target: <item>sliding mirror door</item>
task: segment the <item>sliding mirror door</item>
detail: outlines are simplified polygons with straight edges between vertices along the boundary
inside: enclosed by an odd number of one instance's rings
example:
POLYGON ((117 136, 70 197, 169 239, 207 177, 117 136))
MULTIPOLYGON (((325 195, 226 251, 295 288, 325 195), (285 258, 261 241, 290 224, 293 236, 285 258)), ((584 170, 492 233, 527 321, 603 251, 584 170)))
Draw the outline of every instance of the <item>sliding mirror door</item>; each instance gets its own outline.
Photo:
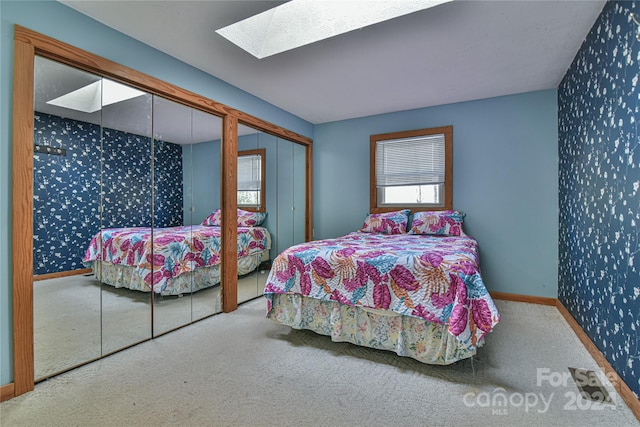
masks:
POLYGON ((290 142, 293 147, 291 166, 293 178, 293 219, 292 223, 293 235, 293 244, 298 244, 306 241, 307 208, 307 184, 306 180, 307 174, 307 151, 306 147, 300 144, 290 142))
POLYGON ((217 312, 221 311, 220 294, 221 237, 220 226, 204 221, 219 205, 219 184, 216 191, 211 191, 212 183, 220 181, 220 144, 213 141, 220 139, 221 123, 220 118, 155 95, 153 112, 154 122, 154 219, 153 239, 154 336, 161 334, 217 312))
POLYGON ((34 67, 34 236, 34 379, 39 380, 151 337, 151 301, 147 275, 143 274, 146 257, 152 253, 148 244, 152 230, 153 145, 151 136, 152 114, 152 95, 116 82, 42 57, 36 57, 34 67))
POLYGON ((101 114, 99 109, 87 108, 83 111, 67 107, 63 96, 86 87, 95 94, 100 91, 101 77, 37 56, 34 65, 34 109, 33 202, 33 268, 34 374, 35 380, 40 380, 101 356, 101 295, 100 284, 83 264, 85 252, 93 236, 100 231, 101 155, 101 114))
POLYGON ((101 134, 102 147, 101 182, 101 232, 98 241, 101 257, 94 265, 94 272, 102 283, 102 354, 108 354, 152 337, 151 318, 152 313, 150 285, 152 276, 150 261, 152 257, 151 239, 153 231, 153 178, 152 95, 103 78, 101 134))
POLYGON ((34 380, 40 380, 223 310, 220 287, 221 259, 220 215, 215 220, 212 215, 220 206, 221 118, 45 58, 36 57, 34 70, 34 181, 33 200, 34 380))
POLYGON ((270 260, 272 240, 272 233, 269 227, 270 216, 274 213, 269 211, 267 201, 270 196, 268 177, 273 173, 267 165, 269 157, 273 154, 275 138, 269 135, 244 125, 239 125, 238 133, 237 196, 238 208, 242 211, 238 217, 238 277, 237 300, 241 303, 257 297, 262 294, 270 260))
POLYGON ((152 245, 153 316, 154 336, 161 334, 191 322, 191 297, 193 290, 193 278, 190 273, 193 269, 195 251, 193 240, 190 209, 185 211, 185 203, 190 206, 192 198, 187 185, 192 179, 183 172, 183 150, 190 150, 192 141, 191 126, 192 122, 191 108, 154 95, 153 110, 153 162, 154 180, 153 187, 154 215, 152 245))
MULTIPOLYGON (((286 246, 311 237, 311 140, 296 133, 38 33, 16 26, 14 41, 14 73, 12 182, 14 386, 16 396, 33 389, 34 383, 214 313, 237 309, 236 294, 223 301, 220 282, 222 261, 238 263, 239 278, 249 283, 245 300, 261 295, 271 259, 286 246), (192 262, 197 266, 185 285, 175 318, 163 311, 164 294, 153 292, 154 285, 162 283, 162 267, 176 275, 192 262), (161 263, 162 229, 187 227, 186 263, 161 263), (179 103, 189 137, 173 140, 160 113, 176 103, 158 99, 154 114, 154 96, 163 96, 179 103), (242 232, 237 242, 224 242, 224 252, 234 259, 224 258, 220 237, 206 237, 202 229, 214 230, 223 226, 239 227, 265 230, 253 241, 242 232), (230 195, 223 186, 222 169, 233 169, 238 153, 250 174, 238 176, 239 193, 230 195), (222 196, 237 200, 246 212, 240 217, 220 218, 222 196), (238 130, 231 127, 240 122, 248 127, 238 132, 246 141, 233 141, 238 130), (164 163, 167 155, 176 163, 169 174, 164 163), (296 150, 305 155, 307 165, 298 164, 296 150), (227 151, 238 143, 240 153, 227 151), (132 86, 116 83, 120 81, 130 82, 132 86), (287 218, 278 215, 295 212, 287 218), (33 99, 23 97, 33 92, 33 99)), ((224 283, 231 292, 236 292, 235 276, 224 283)), ((237 177, 225 176, 228 183, 237 177)))
POLYGON ((306 208, 306 148, 299 144, 277 137, 276 149, 277 155, 277 174, 276 178, 277 198, 277 234, 276 251, 279 253, 291 246, 305 241, 306 208))
POLYGON ((258 297, 263 293, 267 275, 271 265, 271 260, 286 248, 305 241, 307 172, 306 163, 307 148, 303 145, 260 131, 244 125, 240 125, 238 143, 238 208, 252 213, 257 220, 262 220, 258 227, 253 227, 246 230, 238 224, 239 252, 243 241, 252 248, 244 250, 245 259, 239 258, 238 299, 239 303, 258 297))
POLYGON ((192 320, 198 320, 222 311, 221 275, 222 271, 222 244, 221 227, 218 222, 221 217, 216 215, 216 210, 221 207, 221 150, 222 118, 196 109, 191 109, 192 125, 192 145, 183 148, 185 166, 185 182, 190 181, 185 191, 191 204, 185 203, 185 211, 190 210, 190 223, 197 232, 197 237, 194 242, 198 252, 194 262, 196 270, 193 274, 195 279, 194 292, 192 296, 192 320))

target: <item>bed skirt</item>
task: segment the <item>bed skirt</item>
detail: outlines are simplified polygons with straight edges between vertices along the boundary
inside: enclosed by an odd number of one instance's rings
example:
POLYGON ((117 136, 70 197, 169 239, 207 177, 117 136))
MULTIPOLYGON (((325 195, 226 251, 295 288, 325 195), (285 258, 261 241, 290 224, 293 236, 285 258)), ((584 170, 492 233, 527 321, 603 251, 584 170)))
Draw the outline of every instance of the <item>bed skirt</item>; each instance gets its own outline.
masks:
MULTIPOLYGON (((413 317, 405 316, 341 304, 335 301, 325 301, 294 294, 270 294, 271 306, 266 317, 296 329, 307 329, 329 337, 336 342, 348 342, 361 346, 394 352, 400 356, 409 357, 427 364, 447 365, 463 359, 473 357, 476 353, 476 348, 470 350, 448 332, 445 325, 429 322, 413 317)), ((482 346, 483 340, 477 346, 482 346)))
MULTIPOLYGON (((220 265, 201 267, 193 271, 184 273, 169 279, 164 290, 157 287, 156 292, 164 296, 186 294, 214 286, 220 283, 220 265)), ((126 288, 138 291, 149 292, 151 287, 144 282, 144 278, 137 273, 137 268, 130 266, 118 265, 99 260, 91 262, 91 268, 97 280, 117 288, 126 288)), ((253 272, 264 260, 269 258, 269 249, 262 252, 238 258, 238 275, 241 276, 253 272)))

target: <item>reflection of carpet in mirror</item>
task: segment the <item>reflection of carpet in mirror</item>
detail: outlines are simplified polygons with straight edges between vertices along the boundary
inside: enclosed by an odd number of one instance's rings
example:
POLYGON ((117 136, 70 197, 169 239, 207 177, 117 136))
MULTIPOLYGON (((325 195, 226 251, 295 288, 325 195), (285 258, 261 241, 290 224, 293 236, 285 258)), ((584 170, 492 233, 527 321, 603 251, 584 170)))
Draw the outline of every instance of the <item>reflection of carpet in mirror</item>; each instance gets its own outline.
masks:
POLYGON ((36 380, 101 356, 101 312, 101 295, 99 283, 89 277, 79 275, 33 282, 34 343, 34 371, 36 380))
POLYGON ((258 271, 244 276, 238 277, 238 303, 241 303, 263 295, 264 288, 268 274, 268 270, 266 271, 258 271))
MULTIPOLYGON (((147 339, 151 336, 151 321, 150 294, 106 285, 101 286, 92 276, 76 275, 34 282, 34 376, 37 381, 104 355, 147 339)), ((156 297, 154 319, 154 334, 158 335, 183 325, 221 311, 220 287, 216 286, 180 297, 156 297)))

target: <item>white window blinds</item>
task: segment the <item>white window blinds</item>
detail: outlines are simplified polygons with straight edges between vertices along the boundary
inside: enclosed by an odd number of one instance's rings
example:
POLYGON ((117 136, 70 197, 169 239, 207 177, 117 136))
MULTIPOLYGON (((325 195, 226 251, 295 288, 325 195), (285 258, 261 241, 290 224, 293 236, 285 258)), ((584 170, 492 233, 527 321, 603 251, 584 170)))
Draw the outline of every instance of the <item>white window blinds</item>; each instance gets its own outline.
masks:
POLYGON ((261 191, 261 156, 256 154, 254 155, 238 156, 238 191, 261 191))
POLYGON ((445 184, 445 134, 437 134, 424 136, 380 141, 376 141, 376 186, 381 187, 417 185, 432 185, 445 184))

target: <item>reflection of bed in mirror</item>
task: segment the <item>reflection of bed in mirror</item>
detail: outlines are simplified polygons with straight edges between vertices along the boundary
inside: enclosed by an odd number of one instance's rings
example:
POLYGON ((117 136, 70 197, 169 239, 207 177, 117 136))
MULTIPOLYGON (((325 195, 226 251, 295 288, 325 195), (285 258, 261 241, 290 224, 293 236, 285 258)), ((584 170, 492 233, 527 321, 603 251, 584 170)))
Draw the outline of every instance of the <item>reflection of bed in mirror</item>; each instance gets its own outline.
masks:
MULTIPOLYGON (((221 275, 220 269, 221 231, 220 226, 208 225, 194 225, 164 228, 153 228, 143 227, 104 229, 97 233, 91 241, 83 260, 101 282, 119 288, 123 287, 144 292, 150 292, 152 288, 157 293, 163 295, 179 295, 193 292, 219 284, 221 275)), ((238 226, 238 275, 244 275, 253 272, 264 261, 268 260, 272 237, 266 228, 258 226, 238 226)))

